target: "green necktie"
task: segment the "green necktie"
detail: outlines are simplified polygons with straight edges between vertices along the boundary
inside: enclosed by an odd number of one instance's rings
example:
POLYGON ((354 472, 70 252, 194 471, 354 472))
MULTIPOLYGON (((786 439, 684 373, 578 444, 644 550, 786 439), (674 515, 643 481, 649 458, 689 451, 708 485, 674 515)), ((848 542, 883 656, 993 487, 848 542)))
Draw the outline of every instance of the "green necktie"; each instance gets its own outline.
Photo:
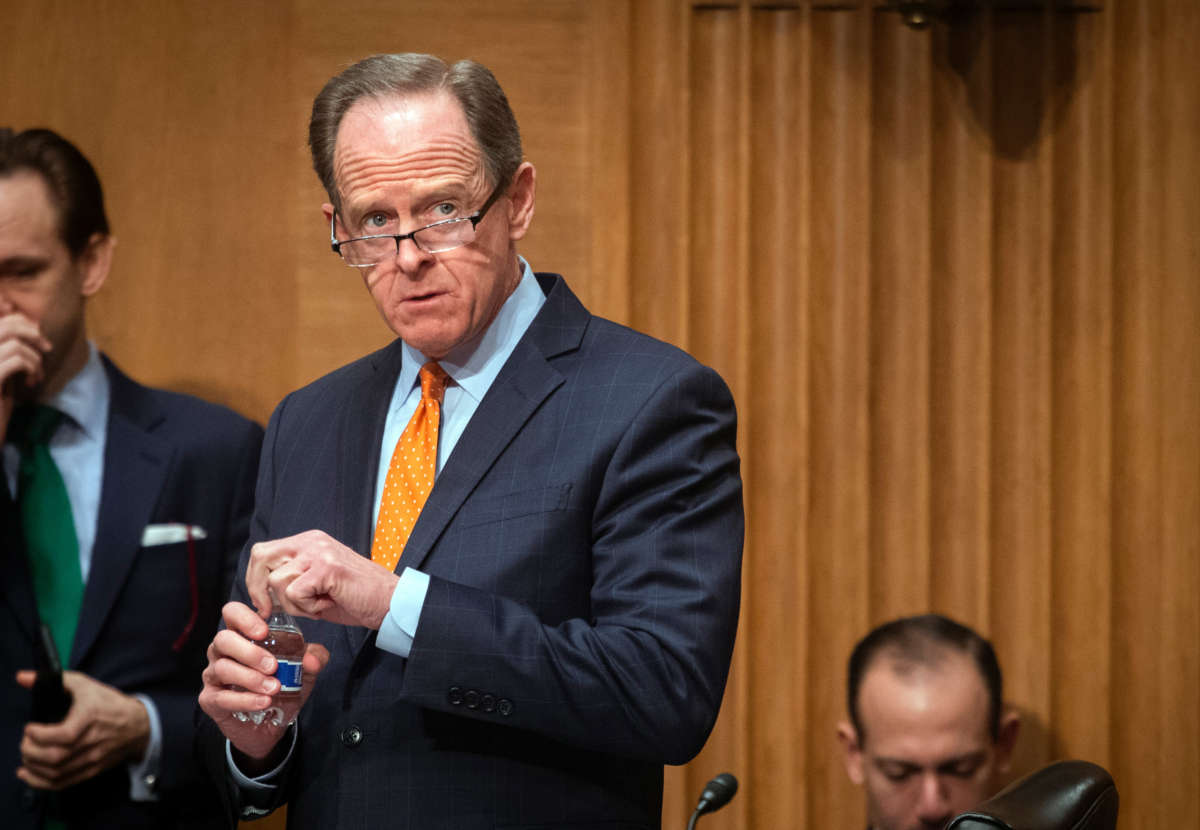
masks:
POLYGON ((69 661, 83 594, 78 542, 74 526, 70 502, 62 476, 49 451, 49 442, 65 415, 49 406, 20 406, 14 413, 8 431, 10 440, 19 448, 21 457, 18 476, 17 498, 26 550, 32 573, 35 595, 40 616, 50 628, 64 668, 69 661))

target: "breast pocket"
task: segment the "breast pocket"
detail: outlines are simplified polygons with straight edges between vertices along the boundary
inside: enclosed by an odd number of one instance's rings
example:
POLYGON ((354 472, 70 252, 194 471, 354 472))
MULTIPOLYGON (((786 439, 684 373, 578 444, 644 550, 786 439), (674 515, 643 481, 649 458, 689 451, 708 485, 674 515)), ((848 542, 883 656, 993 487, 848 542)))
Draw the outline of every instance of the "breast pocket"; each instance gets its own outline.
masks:
POLYGON ((565 510, 569 503, 571 484, 567 483, 541 488, 522 490, 501 495, 467 500, 456 523, 462 530, 483 525, 513 521, 536 515, 565 510))

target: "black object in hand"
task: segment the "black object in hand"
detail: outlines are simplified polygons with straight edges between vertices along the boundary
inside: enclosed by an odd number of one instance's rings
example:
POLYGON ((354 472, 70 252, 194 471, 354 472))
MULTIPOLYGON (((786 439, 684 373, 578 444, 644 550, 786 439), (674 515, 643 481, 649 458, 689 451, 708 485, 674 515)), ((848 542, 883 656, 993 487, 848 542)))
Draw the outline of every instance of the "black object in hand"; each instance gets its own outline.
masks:
POLYGON ((55 644, 47 626, 42 622, 39 627, 39 636, 37 645, 36 678, 32 691, 33 695, 32 721, 42 723, 56 723, 62 721, 69 709, 72 701, 70 694, 64 688, 62 676, 62 668, 55 644))

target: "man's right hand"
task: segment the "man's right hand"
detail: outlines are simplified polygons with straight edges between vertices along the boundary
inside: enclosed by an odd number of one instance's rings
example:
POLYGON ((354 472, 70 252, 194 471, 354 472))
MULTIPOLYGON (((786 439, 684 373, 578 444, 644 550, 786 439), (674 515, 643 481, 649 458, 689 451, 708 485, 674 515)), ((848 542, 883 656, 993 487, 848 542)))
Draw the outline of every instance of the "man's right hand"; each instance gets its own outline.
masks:
POLYGON ((0 297, 0 443, 6 434, 8 424, 17 401, 25 396, 20 393, 41 383, 43 378, 43 357, 51 348, 51 343, 41 332, 37 324, 16 309, 8 299, 0 297))
MULTIPOLYGON (((258 725, 237 719, 234 713, 259 711, 271 706, 271 696, 280 686, 274 675, 277 660, 254 641, 265 639, 268 629, 265 620, 251 608, 241 603, 231 602, 225 605, 222 612, 226 628, 218 632, 208 647, 208 665, 203 673, 203 687, 199 696, 199 704, 236 749, 249 759, 251 765, 265 768, 242 770, 251 776, 266 773, 273 764, 254 764, 268 761, 276 745, 286 731, 286 726, 273 726, 266 722, 258 725)), ((311 692, 317 676, 329 660, 329 654, 324 645, 309 643, 303 659, 303 682, 300 701, 302 707, 311 692)))

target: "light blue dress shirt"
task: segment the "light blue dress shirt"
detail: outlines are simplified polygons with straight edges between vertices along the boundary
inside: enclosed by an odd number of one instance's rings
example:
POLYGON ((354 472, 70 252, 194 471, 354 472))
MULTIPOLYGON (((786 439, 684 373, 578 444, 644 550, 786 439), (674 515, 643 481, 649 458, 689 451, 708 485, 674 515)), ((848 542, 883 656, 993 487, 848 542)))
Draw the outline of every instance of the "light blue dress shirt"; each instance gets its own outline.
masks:
MULTIPOLYGON (((66 487, 78 543, 82 580, 86 584, 90 573, 98 521, 111 394, 109 381, 97 349, 89 341, 87 360, 83 368, 54 396, 43 402, 67 415, 51 438, 49 449, 66 487)), ((129 764, 131 799, 136 800, 157 800, 146 781, 156 778, 162 746, 162 726, 156 707, 150 698, 143 695, 134 695, 145 707, 150 721, 150 737, 146 753, 139 762, 129 764)), ((16 446, 6 442, 3 449, 5 474, 10 493, 16 498, 20 454, 16 446)), ((65 667, 70 655, 59 655, 65 667)))
MULTIPOLYGON (((545 302, 545 296, 527 262, 519 257, 522 275, 517 287, 505 302, 478 342, 465 344, 438 362, 452 380, 445 390, 439 426, 439 445, 435 475, 441 471, 478 406, 545 302)), ((388 469, 394 448, 420 400, 419 369, 429 360, 421 353, 404 342, 401 367, 386 417, 376 481, 372 525, 376 523, 388 469)), ((428 575, 407 566, 402 572, 376 640, 378 647, 403 658, 409 654, 429 584, 428 575)), ((286 758, 276 769, 255 778, 246 777, 237 769, 227 740, 226 761, 239 785, 252 789, 265 789, 286 763, 286 758)), ((297 729, 292 729, 291 745, 294 749, 297 729)))

